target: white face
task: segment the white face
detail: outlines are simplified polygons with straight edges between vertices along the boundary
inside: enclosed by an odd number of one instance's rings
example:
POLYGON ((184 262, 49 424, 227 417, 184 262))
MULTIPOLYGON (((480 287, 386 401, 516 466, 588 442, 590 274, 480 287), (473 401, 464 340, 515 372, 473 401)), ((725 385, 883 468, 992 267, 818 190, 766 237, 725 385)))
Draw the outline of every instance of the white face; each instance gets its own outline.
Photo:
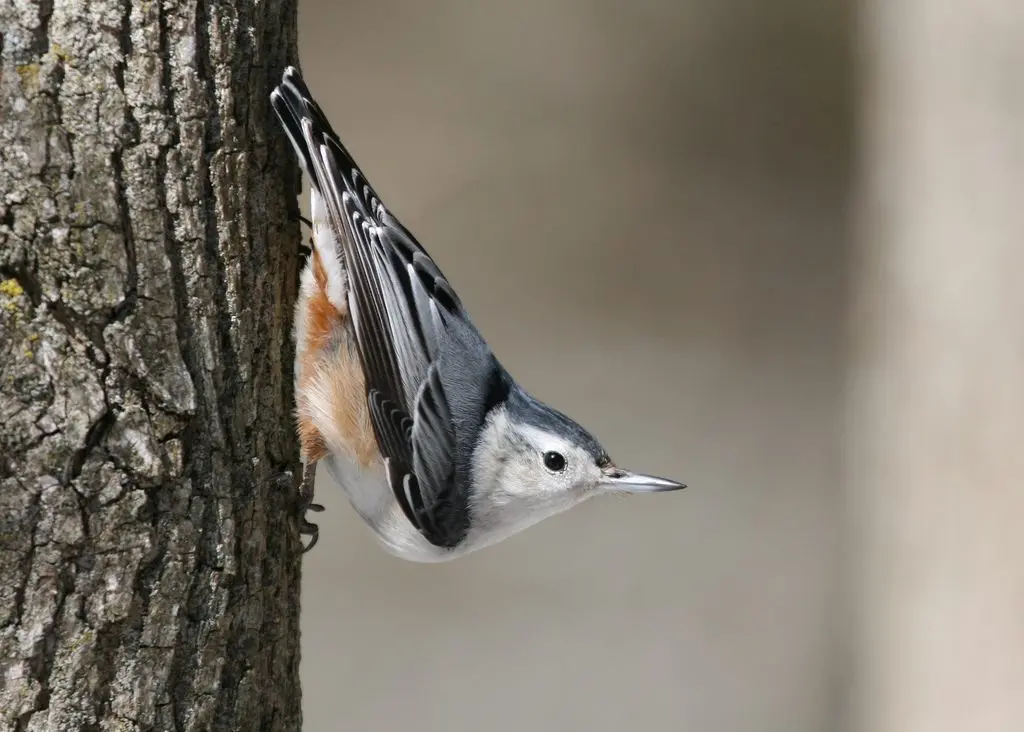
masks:
POLYGON ((544 500, 548 498, 560 498, 568 494, 593 490, 602 478, 601 471, 591 454, 562 437, 528 425, 516 425, 513 432, 516 443, 509 455, 502 487, 512 495, 526 499, 544 500))
POLYGON ((475 452, 475 480, 478 490, 474 503, 474 522, 481 530, 494 532, 507 536, 552 515, 568 509, 599 492, 603 474, 590 453, 560 436, 529 425, 513 423, 503 412, 492 416, 482 433, 480 442, 475 452))

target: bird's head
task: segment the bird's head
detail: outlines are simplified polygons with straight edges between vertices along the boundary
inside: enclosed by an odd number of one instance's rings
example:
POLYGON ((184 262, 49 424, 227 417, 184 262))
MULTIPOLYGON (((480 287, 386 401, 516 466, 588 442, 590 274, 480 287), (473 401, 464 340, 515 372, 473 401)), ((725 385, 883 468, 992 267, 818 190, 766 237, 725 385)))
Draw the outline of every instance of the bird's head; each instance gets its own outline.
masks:
POLYGON ((514 390, 506 403, 492 411, 485 424, 474 452, 474 524, 507 536, 543 519, 567 509, 590 497, 606 493, 648 493, 683 489, 684 484, 658 477, 627 471, 616 466, 598 441, 584 428, 570 418, 519 390, 514 390))

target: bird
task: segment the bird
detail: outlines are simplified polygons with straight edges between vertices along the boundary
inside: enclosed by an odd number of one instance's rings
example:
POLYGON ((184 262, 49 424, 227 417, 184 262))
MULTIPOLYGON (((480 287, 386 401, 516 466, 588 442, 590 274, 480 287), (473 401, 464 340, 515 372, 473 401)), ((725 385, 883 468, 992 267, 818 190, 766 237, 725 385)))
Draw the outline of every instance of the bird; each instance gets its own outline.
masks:
POLYGON ((687 487, 683 483, 619 468, 587 428, 528 393, 499 361, 435 260, 383 202, 340 139, 295 67, 289 65, 270 94, 271 106, 310 186, 311 251, 302 270, 293 321, 295 420, 302 464, 300 533, 310 538, 306 552, 318 541, 319 527, 308 519, 308 511, 323 511, 313 500, 314 467, 321 461, 388 554, 422 564, 448 561, 495 544, 597 495, 673 491, 687 487))

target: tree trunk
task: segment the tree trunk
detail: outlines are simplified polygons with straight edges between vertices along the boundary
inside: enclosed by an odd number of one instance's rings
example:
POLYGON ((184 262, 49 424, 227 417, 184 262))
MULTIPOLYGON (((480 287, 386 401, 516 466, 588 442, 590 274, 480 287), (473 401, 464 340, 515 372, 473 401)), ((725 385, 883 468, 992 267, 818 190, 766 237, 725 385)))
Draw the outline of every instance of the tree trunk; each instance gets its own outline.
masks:
POLYGON ((296 5, 290 0, 0 0, 0 491, 0 728, 7 730, 292 730, 300 728, 298 597, 300 572, 296 495, 271 478, 297 466, 292 422, 290 314, 297 279, 297 170, 273 122, 267 96, 286 62, 296 58, 296 5))
POLYGON ((1024 4, 1019 0, 867 0, 864 15, 866 115, 864 202, 852 359, 849 485, 860 542, 853 550, 858 569, 861 622, 857 648, 860 678, 856 728, 868 732, 1007 732, 1024 728, 1024 287, 1024 89, 1019 76, 1024 64, 1024 4))

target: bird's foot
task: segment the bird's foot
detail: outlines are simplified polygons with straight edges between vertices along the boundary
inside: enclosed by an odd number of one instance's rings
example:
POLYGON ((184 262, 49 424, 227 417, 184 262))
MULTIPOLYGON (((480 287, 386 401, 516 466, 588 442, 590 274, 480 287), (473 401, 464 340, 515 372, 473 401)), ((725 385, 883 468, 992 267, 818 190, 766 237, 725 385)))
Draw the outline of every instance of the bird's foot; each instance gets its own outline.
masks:
MULTIPOLYGON (((311 538, 309 543, 304 545, 302 553, 308 552, 318 542, 319 529, 318 525, 309 521, 306 516, 309 511, 320 512, 324 511, 324 506, 313 502, 314 492, 315 464, 303 464, 302 482, 298 485, 300 514, 299 519, 299 527, 300 539, 307 536, 311 538)), ((290 471, 286 471, 272 477, 271 479, 280 489, 291 490, 296 490, 294 474, 290 471)))
POLYGON ((308 520, 307 513, 311 511, 319 513, 324 511, 324 505, 313 502, 314 497, 315 463, 306 463, 303 467, 302 481, 299 488, 300 504, 299 531, 301 536, 309 536, 311 541, 303 547, 303 553, 309 552, 318 541, 319 535, 319 525, 308 520))

